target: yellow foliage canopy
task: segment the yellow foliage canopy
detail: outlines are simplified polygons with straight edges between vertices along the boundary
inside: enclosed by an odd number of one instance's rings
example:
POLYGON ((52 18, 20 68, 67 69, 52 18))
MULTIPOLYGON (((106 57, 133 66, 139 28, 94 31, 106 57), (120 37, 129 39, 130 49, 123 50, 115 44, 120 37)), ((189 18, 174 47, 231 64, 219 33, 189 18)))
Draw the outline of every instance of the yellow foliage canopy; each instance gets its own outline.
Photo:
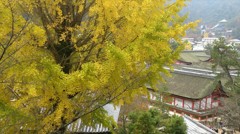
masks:
POLYGON ((181 44, 181 37, 185 35, 185 31, 195 25, 195 23, 184 24, 185 16, 179 16, 178 13, 184 5, 185 0, 178 0, 174 3, 170 3, 165 0, 10 0, 0 0, 0 27, 0 77, 0 104, 4 104, 6 108, 5 113, 0 109, 0 126, 3 132, 17 132, 22 128, 35 130, 40 133, 62 132, 66 131, 67 125, 81 118, 86 124, 102 123, 107 124, 111 127, 110 122, 104 115, 102 106, 111 103, 118 105, 124 102, 128 102, 136 94, 147 94, 145 83, 154 84, 157 80, 162 79, 159 72, 167 72, 162 66, 170 66, 178 56, 178 52, 180 48, 173 52, 168 42, 173 39, 181 44), (17 112, 19 116, 25 115, 29 115, 29 118, 23 117, 17 121, 13 122, 13 119, 17 112), (16 110, 12 116, 7 116, 6 111, 12 111, 16 110))

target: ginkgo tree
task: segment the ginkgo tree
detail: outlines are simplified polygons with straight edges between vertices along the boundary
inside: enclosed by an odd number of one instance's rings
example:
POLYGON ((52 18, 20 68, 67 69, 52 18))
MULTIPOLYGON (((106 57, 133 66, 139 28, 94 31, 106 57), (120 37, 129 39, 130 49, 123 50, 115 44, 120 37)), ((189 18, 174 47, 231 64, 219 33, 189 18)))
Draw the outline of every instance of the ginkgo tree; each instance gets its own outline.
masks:
POLYGON ((87 125, 92 125, 98 123, 102 123, 111 129, 113 121, 107 116, 103 106, 109 103, 116 105, 120 105, 131 100, 136 94, 148 94, 147 90, 144 85, 147 83, 153 85, 162 77, 159 72, 168 73, 162 66, 170 66, 177 57, 181 47, 173 51, 169 44, 170 40, 174 40, 182 45, 181 37, 185 35, 186 30, 195 26, 195 23, 184 24, 185 16, 179 16, 178 12, 185 6, 185 0, 177 0, 173 2, 166 0, 0 0, 0 12, 1 16, 0 21, 0 92, 0 118, 1 132, 10 133, 16 133, 22 130, 33 130, 39 133, 65 133, 68 125, 80 119, 87 125))

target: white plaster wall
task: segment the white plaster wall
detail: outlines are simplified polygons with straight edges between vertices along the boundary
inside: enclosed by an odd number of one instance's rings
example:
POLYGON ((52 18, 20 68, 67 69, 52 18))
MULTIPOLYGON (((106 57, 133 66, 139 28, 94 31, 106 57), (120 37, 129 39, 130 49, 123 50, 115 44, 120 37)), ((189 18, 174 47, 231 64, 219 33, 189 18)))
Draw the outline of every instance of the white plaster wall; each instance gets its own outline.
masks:
POLYGON ((206 99, 204 97, 201 101, 201 109, 205 109, 206 101, 206 99))
POLYGON ((215 107, 218 107, 218 102, 213 102, 212 105, 213 109, 215 107))
POLYGON ((183 100, 179 98, 175 98, 175 106, 182 107, 183 101, 183 100))
POLYGON ((186 100, 184 100, 184 108, 187 109, 192 109, 192 101, 186 100))
POLYGON ((199 107, 200 101, 195 101, 194 104, 194 110, 199 110, 199 107))
POLYGON ((156 96, 152 93, 150 93, 150 99, 152 100, 156 100, 156 96))
POLYGON ((207 109, 210 109, 211 107, 211 101, 212 101, 211 97, 209 98, 207 98, 207 109))

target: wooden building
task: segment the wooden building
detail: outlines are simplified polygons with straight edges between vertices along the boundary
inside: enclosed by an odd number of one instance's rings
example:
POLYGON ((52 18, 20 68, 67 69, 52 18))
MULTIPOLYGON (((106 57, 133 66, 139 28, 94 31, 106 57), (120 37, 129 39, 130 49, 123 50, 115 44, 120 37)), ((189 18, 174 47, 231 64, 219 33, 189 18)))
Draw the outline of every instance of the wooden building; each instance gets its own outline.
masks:
MULTIPOLYGON (((165 84, 161 84, 157 86, 160 90, 167 89, 161 96, 161 100, 165 102, 169 107, 172 112, 180 114, 185 114, 189 116, 198 120, 204 120, 215 116, 217 113, 219 107, 223 106, 223 99, 227 96, 220 81, 215 80, 216 75, 207 71, 204 73, 204 70, 201 72, 195 70, 189 71, 189 67, 187 71, 183 69, 181 70, 176 69, 171 73, 172 77, 165 77, 166 82, 165 84)), ((154 99, 153 95, 150 96, 154 99)))

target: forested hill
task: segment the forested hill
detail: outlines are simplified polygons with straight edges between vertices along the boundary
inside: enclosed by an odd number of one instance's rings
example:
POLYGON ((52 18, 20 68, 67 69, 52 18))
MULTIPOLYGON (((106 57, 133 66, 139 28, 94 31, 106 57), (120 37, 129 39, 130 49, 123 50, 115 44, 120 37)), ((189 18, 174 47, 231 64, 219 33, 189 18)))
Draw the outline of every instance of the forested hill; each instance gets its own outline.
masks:
POLYGON ((225 19, 231 22, 232 21, 236 21, 236 18, 240 16, 240 0, 192 0, 186 3, 189 5, 187 7, 183 9, 183 13, 189 12, 189 17, 188 21, 197 20, 195 19, 200 19, 202 20, 202 24, 213 25, 217 23, 219 21, 223 19, 225 19))

